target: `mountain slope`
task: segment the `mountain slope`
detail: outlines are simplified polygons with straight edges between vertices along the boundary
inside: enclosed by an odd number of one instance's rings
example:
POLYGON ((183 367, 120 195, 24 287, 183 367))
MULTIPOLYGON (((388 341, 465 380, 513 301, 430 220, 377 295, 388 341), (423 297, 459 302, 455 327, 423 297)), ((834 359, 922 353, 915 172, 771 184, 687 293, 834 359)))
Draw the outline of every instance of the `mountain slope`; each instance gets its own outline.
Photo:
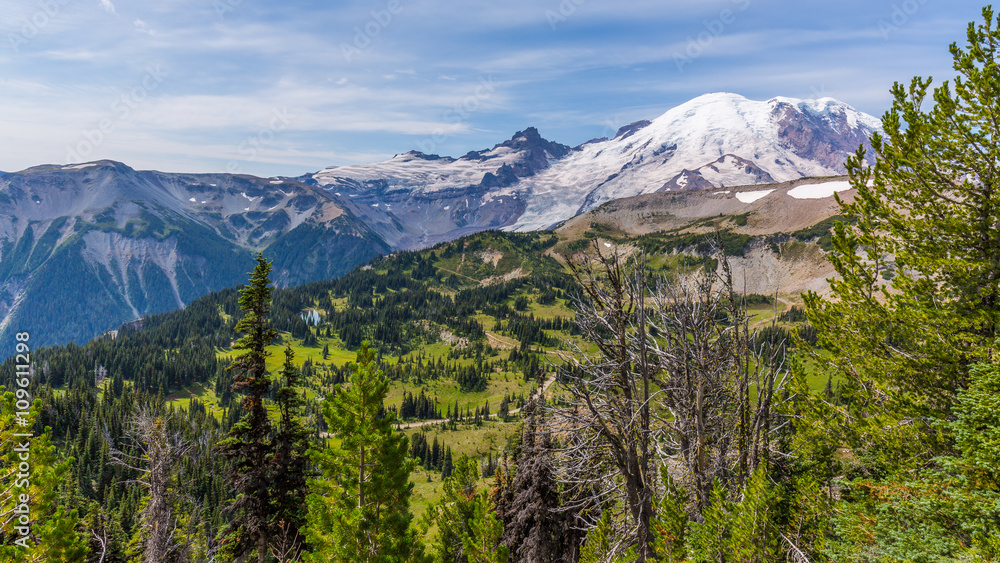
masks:
POLYGON ((844 175, 826 178, 809 178, 770 184, 695 191, 661 192, 613 200, 565 222, 557 231, 563 241, 554 249, 557 255, 585 251, 596 241, 601 249, 615 247, 630 252, 641 247, 654 264, 678 266, 688 270, 695 264, 707 264, 712 258, 712 244, 720 244, 729 256, 736 288, 749 293, 780 296, 794 302, 806 291, 829 292, 827 280, 837 274, 823 252, 828 249, 829 231, 834 221, 840 220, 840 206, 833 197, 835 193, 844 201, 851 202, 856 194, 844 175))
POLYGON ((877 119, 830 98, 803 100, 779 97, 760 103, 735 94, 706 94, 670 110, 654 120, 637 122, 621 128, 612 139, 596 139, 573 149, 544 140, 533 127, 514 135, 512 139, 487 151, 474 152, 457 159, 411 152, 380 163, 329 168, 302 179, 370 208, 362 212, 392 245, 408 248, 424 246, 478 229, 501 227, 510 230, 546 229, 609 200, 646 193, 778 182, 804 177, 843 174, 845 159, 861 145, 867 145, 869 135, 881 126, 877 119))
POLYGON ((422 248, 478 231, 511 226, 524 211, 526 203, 523 192, 524 182, 571 152, 572 148, 542 139, 535 127, 514 133, 512 138, 487 150, 470 152, 457 159, 412 151, 379 163, 328 168, 302 179, 327 189, 344 205, 366 221, 393 247, 408 249, 422 248))
MULTIPOLYGON (((226 174, 176 174, 134 170, 121 163, 103 161, 67 166, 42 166, 0 175, 0 339, 13 330, 34 330, 38 344, 80 341, 150 313, 180 308, 206 292, 243 282, 253 252, 260 251, 275 263, 274 280, 283 287, 339 275, 383 252, 424 248, 483 230, 527 231, 549 228, 609 201, 643 194, 706 191, 721 187, 760 184, 843 173, 843 162, 879 125, 879 121, 833 99, 752 101, 734 94, 707 94, 653 118, 623 126, 612 139, 595 139, 575 148, 546 140, 530 126, 491 148, 455 158, 409 152, 379 163, 328 168, 296 179, 266 178, 226 174)), ((706 208, 715 214, 728 212, 724 199, 710 199, 706 208)))
POLYGON ((85 340, 144 315, 180 308, 205 293, 242 283, 258 249, 276 261, 275 278, 280 285, 297 284, 339 275, 389 249, 381 239, 324 192, 292 180, 269 180, 246 176, 170 174, 135 170, 116 162, 104 161, 75 166, 43 166, 0 176, 0 338, 12 331, 30 331, 36 345, 85 340))
POLYGON ((707 183, 717 187, 786 181, 807 176, 826 176, 845 173, 844 162, 879 126, 879 121, 833 99, 803 100, 776 98, 763 102, 752 101, 734 94, 708 94, 668 111, 645 126, 619 134, 613 139, 584 145, 581 149, 531 180, 531 202, 514 227, 521 230, 550 226, 609 200, 651 192, 706 187, 681 180, 696 170, 707 183))

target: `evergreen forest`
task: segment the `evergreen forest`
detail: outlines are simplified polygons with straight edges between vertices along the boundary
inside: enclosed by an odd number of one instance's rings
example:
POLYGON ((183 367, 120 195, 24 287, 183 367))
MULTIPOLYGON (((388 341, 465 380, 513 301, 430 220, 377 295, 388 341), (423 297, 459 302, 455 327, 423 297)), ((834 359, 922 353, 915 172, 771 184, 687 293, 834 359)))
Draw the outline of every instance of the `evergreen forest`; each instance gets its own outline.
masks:
POLYGON ((872 167, 863 148, 846 163, 855 197, 841 201, 839 215, 789 238, 819 245, 837 273, 824 292, 807 292, 794 302, 740 291, 730 263, 750 245, 779 243, 724 231, 618 237, 595 228, 575 241, 555 232, 481 232, 426 249, 381 256, 341 277, 288 288, 274 287, 271 262, 258 253, 243 285, 201 297, 179 311, 152 315, 83 344, 35 347, 30 332, 16 332, 17 353, 0 364, 0 561, 13 563, 364 562, 516 563, 526 562, 1000 562, 1000 269, 1000 27, 989 7, 962 44, 951 45, 956 77, 936 84, 922 76, 894 86, 881 133, 871 138, 872 167))

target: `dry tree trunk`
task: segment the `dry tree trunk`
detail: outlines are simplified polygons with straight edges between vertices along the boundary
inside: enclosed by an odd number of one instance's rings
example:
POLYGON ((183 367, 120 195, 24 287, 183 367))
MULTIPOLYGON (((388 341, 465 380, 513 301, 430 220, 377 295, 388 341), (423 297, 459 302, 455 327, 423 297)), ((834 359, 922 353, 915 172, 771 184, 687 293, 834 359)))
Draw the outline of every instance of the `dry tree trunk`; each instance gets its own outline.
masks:
POLYGON ((756 332, 751 330, 744 299, 734 292, 728 264, 722 256, 722 276, 707 274, 674 280, 647 281, 643 256, 629 260, 614 254, 606 256, 595 246, 596 260, 569 263, 584 292, 576 304, 577 322, 583 338, 597 347, 596 355, 575 346, 574 362, 561 370, 559 399, 551 403, 553 429, 564 439, 557 456, 559 474, 574 501, 568 509, 589 508, 595 519, 603 509, 619 510, 628 523, 630 539, 618 543, 622 551, 634 546, 640 562, 652 558, 654 502, 661 486, 657 469, 665 463, 676 481, 688 489, 695 519, 707 505, 713 481, 719 479, 732 490, 738 490, 772 451, 769 435, 777 429, 772 407, 784 384, 777 376, 781 369, 773 353, 767 358, 755 349, 756 332))
POLYGON ((180 460, 191 447, 190 443, 177 436, 169 436, 166 429, 166 421, 148 409, 142 407, 133 414, 126 435, 132 453, 127 453, 112 445, 109 450, 112 462, 138 472, 142 475, 136 481, 147 490, 148 500, 140 511, 142 563, 187 562, 190 543, 178 534, 178 524, 172 505, 176 496, 172 488, 174 469, 180 460))

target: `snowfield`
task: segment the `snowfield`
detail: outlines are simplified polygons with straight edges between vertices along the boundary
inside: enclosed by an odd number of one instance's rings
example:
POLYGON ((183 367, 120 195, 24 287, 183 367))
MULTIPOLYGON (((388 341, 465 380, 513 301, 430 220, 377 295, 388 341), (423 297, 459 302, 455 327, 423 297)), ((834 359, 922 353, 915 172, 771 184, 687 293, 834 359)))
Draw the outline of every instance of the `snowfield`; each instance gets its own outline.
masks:
POLYGON ((851 189, 851 184, 847 181, 833 181, 821 183, 801 185, 792 189, 787 192, 789 196, 798 199, 819 199, 833 196, 837 192, 851 189))
MULTIPOLYGON (((835 176, 845 173, 843 163, 863 139, 880 129, 881 121, 832 98, 809 100, 781 97, 759 102, 733 93, 708 93, 671 109, 656 118, 622 127, 613 138, 590 141, 557 158, 545 150, 543 157, 535 146, 531 174, 518 173, 516 183, 483 182, 486 173, 497 175, 501 166, 508 165, 511 170, 523 170, 528 151, 499 145, 490 150, 457 158, 427 155, 413 151, 376 163, 331 167, 310 175, 320 186, 372 197, 387 203, 391 193, 433 196, 453 190, 475 192, 480 206, 501 202, 500 194, 524 205, 506 222, 505 230, 527 231, 548 228, 610 200, 661 191, 674 191, 776 183, 811 176, 835 176)), ((793 197, 829 197, 809 194, 839 191, 839 186, 798 190, 793 197)))
POLYGON ((744 203, 752 203, 766 196, 774 191, 774 189, 769 189, 767 190, 762 190, 746 192, 740 192, 735 195, 736 199, 744 203))

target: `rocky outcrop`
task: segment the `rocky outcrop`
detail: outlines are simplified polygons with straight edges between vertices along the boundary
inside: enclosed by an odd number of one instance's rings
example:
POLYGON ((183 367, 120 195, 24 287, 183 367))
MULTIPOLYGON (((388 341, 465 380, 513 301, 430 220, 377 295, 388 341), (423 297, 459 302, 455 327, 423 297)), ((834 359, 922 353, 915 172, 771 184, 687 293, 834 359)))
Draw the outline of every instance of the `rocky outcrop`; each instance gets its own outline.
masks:
POLYGON ((78 165, 37 167, 0 177, 0 336, 1 340, 10 330, 30 330, 37 345, 84 341, 135 318, 183 307, 205 293, 243 283, 257 250, 275 262, 272 278, 280 285, 298 284, 337 276, 391 249, 375 232, 343 206, 337 204, 326 191, 293 180, 222 174, 191 175, 134 170, 119 162, 101 161, 78 165))
POLYGON ((796 155, 842 173, 847 171, 844 165, 847 156, 851 155, 862 145, 869 149, 868 154, 872 158, 867 132, 851 122, 852 118, 846 111, 836 111, 820 114, 805 111, 787 102, 778 102, 773 108, 772 117, 777 127, 777 140, 796 155))
POLYGON ((682 172, 664 184, 657 192, 693 190, 699 190, 710 189, 714 187, 712 183, 705 179, 699 171, 695 170, 683 170, 682 172))

